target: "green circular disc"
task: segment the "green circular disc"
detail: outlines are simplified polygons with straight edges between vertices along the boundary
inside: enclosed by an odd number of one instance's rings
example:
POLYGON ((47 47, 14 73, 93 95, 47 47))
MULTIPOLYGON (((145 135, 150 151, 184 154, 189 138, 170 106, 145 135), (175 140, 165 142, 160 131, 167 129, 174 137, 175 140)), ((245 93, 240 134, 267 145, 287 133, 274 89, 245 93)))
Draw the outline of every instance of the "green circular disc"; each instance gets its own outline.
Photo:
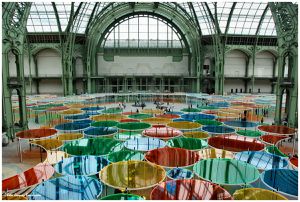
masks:
POLYGON ((283 157, 289 157, 281 151, 280 152, 279 148, 273 145, 269 146, 268 145, 265 149, 266 152, 277 155, 283 157))
POLYGON ((240 185, 249 184, 256 181, 260 176, 259 172, 256 167, 252 165, 245 162, 233 159, 219 158, 212 159, 205 159, 200 161, 194 165, 193 170, 199 177, 205 180, 210 181, 217 184, 226 185, 240 185))
POLYGON ((207 119, 198 119, 200 120, 196 120, 195 122, 200 123, 202 125, 222 125, 222 122, 216 121, 217 120, 207 119))
POLYGON ((198 107, 198 109, 209 110, 219 109, 217 108, 219 107, 211 106, 202 106, 198 107))
POLYGON ((120 132, 114 135, 114 138, 117 140, 121 141, 125 141, 131 138, 137 138, 142 137, 141 133, 143 132, 138 130, 136 131, 126 131, 120 132))
POLYGON ((118 194, 114 194, 106 196, 101 198, 100 200, 146 200, 141 196, 136 195, 132 194, 129 194, 122 193, 118 194))
POLYGON ((260 137, 263 133, 259 131, 247 130, 240 130, 236 132, 238 133, 236 134, 249 137, 260 137))
POLYGON ((189 150, 199 150, 207 147, 208 145, 208 143, 204 140, 197 138, 181 137, 177 137, 179 138, 174 138, 167 141, 167 145, 170 147, 181 148, 189 150))
POLYGON ((195 108, 184 108, 182 109, 181 110, 181 111, 186 112, 201 112, 201 109, 195 108))
POLYGON ((146 123, 142 122, 126 122, 124 123, 119 123, 117 126, 117 128, 127 130, 131 130, 129 131, 136 130, 143 130, 151 127, 151 124, 146 123))
POLYGON ((116 121, 97 121, 99 122, 95 122, 91 124, 91 126, 98 127, 113 127, 117 125, 119 123, 116 121))
POLYGON ((122 111, 123 110, 117 107, 114 108, 110 108, 103 110, 102 109, 102 113, 106 113, 110 114, 117 113, 121 113, 122 111))
POLYGON ((136 119, 144 119, 154 117, 150 114, 147 114, 139 113, 137 114, 133 114, 128 116, 129 118, 136 119))
POLYGON ((110 153, 111 152, 115 152, 120 150, 124 147, 123 146, 120 142, 114 139, 110 138, 90 138, 88 139, 84 138, 86 139, 81 139, 72 141, 64 145, 63 150, 68 154, 76 156, 85 155, 93 155, 97 156, 106 155, 110 153))
POLYGON ((142 161, 144 158, 144 154, 140 152, 136 151, 126 150, 121 150, 119 151, 110 153, 108 156, 108 160, 112 162, 126 161, 131 160, 138 160, 142 161))

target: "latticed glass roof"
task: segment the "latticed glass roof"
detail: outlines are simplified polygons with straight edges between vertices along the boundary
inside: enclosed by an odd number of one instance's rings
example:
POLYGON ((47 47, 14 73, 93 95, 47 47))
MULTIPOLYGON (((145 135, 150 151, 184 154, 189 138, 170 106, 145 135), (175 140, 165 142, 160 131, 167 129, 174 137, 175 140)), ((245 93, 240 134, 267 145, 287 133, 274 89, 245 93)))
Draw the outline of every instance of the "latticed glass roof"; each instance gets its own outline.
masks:
MULTIPOLYGON (((218 27, 219 27, 221 33, 231 35, 249 35, 276 36, 275 24, 268 4, 263 2, 208 2, 193 2, 191 3, 183 2, 178 4, 191 16, 191 20, 196 18, 201 29, 202 35, 208 35, 215 34, 218 27)), ((72 3, 68 2, 46 3, 36 2, 32 4, 27 26, 27 32, 59 32, 59 23, 61 28, 64 33, 70 22, 72 3)), ((79 15, 74 19, 73 23, 76 30, 69 30, 77 33, 84 34, 89 24, 95 17, 100 12, 111 2, 76 2, 73 6, 73 14, 77 11, 79 15)), ((164 4, 175 4, 170 2, 164 4)))

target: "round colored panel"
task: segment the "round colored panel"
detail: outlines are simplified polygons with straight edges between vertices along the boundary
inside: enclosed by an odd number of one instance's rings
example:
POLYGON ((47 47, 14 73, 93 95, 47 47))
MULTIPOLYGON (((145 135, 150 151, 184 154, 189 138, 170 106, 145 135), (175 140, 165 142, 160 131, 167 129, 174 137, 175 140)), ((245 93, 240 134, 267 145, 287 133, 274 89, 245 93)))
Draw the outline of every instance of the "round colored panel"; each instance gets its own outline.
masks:
POLYGON ((136 119, 122 119, 118 122, 122 123, 133 122, 140 122, 140 120, 136 119))
POLYGON ((111 136, 117 132, 117 129, 113 127, 92 127, 84 131, 85 136, 90 137, 106 137, 111 136))
POLYGON ((115 107, 117 108, 111 108, 105 109, 101 112, 103 113, 112 114, 118 114, 122 112, 123 110, 121 108, 115 107))
POLYGON ((117 125, 119 123, 116 121, 97 121, 99 122, 95 122, 91 124, 91 126, 98 127, 113 127, 117 125))
POLYGON ((259 137, 263 134, 259 131, 247 130, 238 130, 237 133, 238 135, 250 137, 259 137))
POLYGON ((75 140, 65 144, 63 148, 65 152, 71 155, 77 156, 86 155, 92 155, 97 156, 106 155, 110 153, 111 152, 118 151, 122 149, 122 144, 118 141, 111 138, 87 138, 89 139, 85 139, 75 140))
POLYGON ((208 149, 203 149, 199 151, 198 152, 199 156, 200 154, 201 159, 218 158, 226 158, 230 159, 234 157, 233 153, 232 152, 220 149, 210 148, 206 148, 208 149))
POLYGON ((64 134, 59 134, 58 137, 59 140, 65 141, 69 141, 83 138, 84 136, 83 134, 79 133, 62 133, 64 134))
POLYGON ((191 121, 195 120, 206 119, 212 119, 217 118, 213 115, 201 113, 192 113, 190 114, 185 114, 181 115, 181 118, 191 121))
POLYGON ((254 127, 258 126, 258 124, 254 122, 244 121, 227 121, 225 122, 224 123, 224 124, 232 127, 236 127, 240 128, 241 127, 243 128, 254 127))
POLYGON ((264 189, 258 188, 246 188, 244 189, 240 189, 236 191, 235 192, 233 195, 234 199, 237 200, 288 200, 288 199, 281 195, 275 192, 264 189))
POLYGON ((133 160, 138 160, 142 161, 144 158, 144 154, 140 152, 136 151, 126 150, 120 150, 122 151, 113 152, 109 154, 107 158, 108 158, 109 161, 114 162, 124 161, 133 160))
POLYGON ((261 179, 263 183, 273 190, 278 192, 284 194, 294 197, 298 197, 298 171, 286 169, 270 169, 272 170, 267 170, 262 173, 261 175, 261 179))
POLYGON ((181 148, 189 150, 199 150, 207 147, 208 145, 206 141, 204 140, 199 139, 195 138, 180 137, 178 138, 171 139, 167 141, 167 145, 170 147, 181 148))
POLYGON ((32 129, 18 132, 17 134, 16 132, 16 137, 24 139, 36 139, 49 137, 54 135, 58 132, 54 129, 46 128, 41 128, 39 129, 32 129))
POLYGON ((144 109, 140 112, 148 114, 159 114, 163 113, 163 111, 159 109, 144 109))
POLYGON ((193 170, 197 175, 203 179, 210 181, 217 184, 226 185, 240 185, 247 184, 251 183, 255 181, 259 178, 259 172, 254 166, 244 162, 233 159, 223 159, 216 158, 212 159, 206 159, 201 161, 194 165, 193 170))
POLYGON ((288 161, 285 159, 279 156, 275 155, 262 151, 243 151, 245 152, 240 152, 235 155, 235 159, 249 163, 261 170, 267 170, 275 168, 284 168, 288 165, 288 161))
POLYGON ((65 115, 75 114, 79 114, 83 113, 83 111, 79 109, 67 109, 69 110, 65 110, 61 112, 60 113, 60 114, 65 115))
POLYGON ((97 115, 92 117, 91 119, 94 121, 107 121, 109 120, 114 121, 118 121, 127 117, 125 115, 117 114, 100 114, 102 115, 97 115))
POLYGON ((130 115, 127 117, 134 119, 144 119, 152 117, 152 115, 151 114, 147 114, 139 113, 137 114, 130 115))
POLYGON ((77 120, 88 119, 89 117, 89 115, 87 114, 81 114, 77 115, 73 115, 65 116, 64 119, 71 120, 77 120))
POLYGON ((155 116, 158 118, 164 118, 171 119, 180 118, 180 115, 176 114, 171 114, 167 113, 169 114, 163 114, 155 116))
POLYGON ((152 124, 166 124, 172 122, 172 121, 171 119, 163 118, 156 117, 153 117, 149 118, 143 119, 143 123, 144 122, 152 124))
POLYGON ((42 140, 34 140, 29 142, 32 144, 34 144, 40 146, 46 150, 54 150, 62 146, 63 144, 64 143, 60 140, 56 139, 44 139, 42 140))
POLYGON ((201 139, 205 139, 209 137, 209 136, 207 132, 199 131, 187 131, 189 132, 185 132, 182 134, 186 137, 197 138, 201 139))
POLYGON ((225 126, 211 125, 207 125, 209 126, 204 126, 203 125, 202 130, 207 132, 209 133, 216 134, 227 134, 234 133, 235 131, 235 129, 225 126))
POLYGON ((151 124, 146 123, 142 122, 131 122, 127 123, 119 123, 117 126, 117 128, 125 130, 141 130, 151 127, 151 124))
POLYGON ((166 143, 163 141, 159 139, 155 138, 149 138, 143 137, 141 138, 136 138, 127 140, 124 144, 124 146, 128 149, 136 151, 143 151, 143 152, 158 148, 161 148, 166 146, 166 143))
POLYGON ((139 131, 125 131, 119 132, 116 134, 114 136, 115 139, 121 141, 125 141, 129 139, 141 138, 142 137, 141 132, 142 131, 137 130, 139 131))
POLYGON ((175 129, 163 126, 158 126, 160 127, 154 127, 144 130, 142 134, 145 136, 158 138, 163 139, 168 139, 180 136, 183 134, 180 130, 175 129))
POLYGON ((59 162, 54 166, 56 172, 62 175, 94 175, 98 173, 101 169, 109 164, 109 162, 107 159, 97 156, 73 156, 75 157, 66 158, 59 162))
POLYGON ((2 195, 2 200, 28 200, 28 198, 24 196, 20 195, 2 195))
POLYGON ((196 129, 202 126, 198 123, 185 121, 180 121, 182 122, 172 122, 166 125, 169 127, 171 127, 177 129, 184 129, 182 130, 191 129, 196 129))
POLYGON ((172 180, 160 183, 157 187, 155 187, 151 193, 150 198, 152 200, 228 200, 232 199, 231 195, 224 189, 219 186, 206 181, 190 179, 185 179, 183 180, 172 180))
POLYGON ((288 126, 284 126, 270 125, 266 125, 264 126, 259 126, 258 129, 262 131, 267 133, 284 134, 288 135, 290 134, 294 134, 296 132, 295 129, 287 127, 288 126))
POLYGON ((202 119, 194 121, 201 124, 202 125, 206 125, 204 126, 209 125, 222 125, 222 122, 216 121, 217 120, 207 119, 202 119))
POLYGON ((134 190, 150 188, 163 181, 166 175, 165 171, 162 167, 143 161, 122 161, 116 163, 110 164, 100 171, 99 176, 100 180, 107 185, 116 189, 126 190, 134 190))
POLYGON ((96 106, 94 107, 87 107, 81 108, 81 110, 88 111, 96 111, 105 109, 102 107, 96 106))
POLYGON ((76 123, 72 122, 70 123, 66 123, 60 124, 55 126, 55 129, 62 131, 78 131, 83 130, 91 126, 89 125, 91 124, 85 123, 76 123))
POLYGON ((185 108, 181 109, 181 111, 186 112, 200 112, 201 110, 202 109, 194 108, 185 108))
POLYGON ((91 200, 96 199, 100 195, 102 191, 102 187, 101 183, 97 180, 89 177, 81 176, 74 176, 68 175, 61 177, 55 178, 44 182, 39 185, 33 190, 29 196, 29 200, 91 200))
POLYGON ((273 135, 269 134, 267 135, 262 135, 260 138, 260 140, 268 144, 275 145, 279 142, 290 137, 286 136, 287 135, 273 135))
POLYGON ((212 147, 219 149, 221 149, 234 152, 247 151, 259 151, 264 149, 265 145, 261 142, 254 138, 245 137, 241 136, 233 135, 220 135, 218 136, 210 137, 208 140, 208 144, 212 147))
POLYGON ((179 148, 175 148, 165 147, 166 148, 161 148, 152 150, 147 152, 145 156, 146 160, 161 166, 173 168, 176 167, 185 167, 190 166, 194 164, 198 161, 200 160, 200 155, 195 152, 188 150, 179 148))

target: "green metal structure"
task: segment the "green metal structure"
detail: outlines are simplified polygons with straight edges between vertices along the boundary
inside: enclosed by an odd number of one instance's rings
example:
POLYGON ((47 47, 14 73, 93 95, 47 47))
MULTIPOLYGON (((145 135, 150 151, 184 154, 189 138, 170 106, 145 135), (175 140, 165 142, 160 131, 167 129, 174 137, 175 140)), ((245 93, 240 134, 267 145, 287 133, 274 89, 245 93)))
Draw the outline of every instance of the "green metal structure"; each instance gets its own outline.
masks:
MULTIPOLYGON (((37 54, 42 50, 48 48, 56 50, 61 58, 63 76, 55 78, 62 80, 64 96, 76 93, 74 86, 76 81, 83 81, 85 93, 92 93, 99 92, 99 83, 104 86, 102 92, 111 91, 106 87, 114 78, 127 92, 130 86, 133 90, 138 90, 138 82, 144 82, 141 78, 124 76, 108 77, 98 72, 97 53, 102 53, 105 59, 113 61, 115 55, 133 55, 140 56, 157 55, 172 56, 173 61, 180 61, 184 55, 188 55, 188 71, 187 76, 156 76, 150 75, 145 79, 145 86, 158 86, 161 91, 166 89, 171 90, 170 86, 176 90, 194 92, 204 92, 209 89, 216 94, 224 94, 224 80, 237 78, 224 76, 225 55, 232 50, 240 50, 247 55, 246 69, 245 76, 241 78, 245 84, 245 92, 254 92, 255 80, 254 69, 257 54, 263 51, 269 51, 274 57, 274 65, 272 81, 272 92, 277 94, 276 114, 275 123, 280 125, 283 118, 281 113, 283 93, 287 93, 286 109, 288 122, 292 128, 297 125, 297 101, 298 83, 297 79, 298 67, 297 53, 298 37, 298 4, 283 2, 258 3, 228 2, 223 3, 215 2, 186 2, 180 3, 166 2, 162 3, 154 2, 113 2, 31 3, 3 2, 2 7, 2 53, 3 125, 10 138, 14 139, 14 125, 12 117, 12 108, 11 93, 13 89, 17 90, 20 105, 20 127, 24 130, 27 126, 25 95, 26 97, 25 81, 28 80, 30 90, 32 94, 32 84, 36 83, 36 92, 39 93, 39 83, 42 78, 38 74, 37 54), (106 46, 109 34, 123 21, 138 16, 146 16, 161 20, 169 26, 177 33, 182 46, 178 47, 169 46, 169 41, 165 47, 156 46, 155 48, 149 46, 149 30, 148 32, 148 47, 130 47, 124 48, 106 46), (9 57, 10 51, 16 57, 17 76, 13 78, 9 76, 9 57), (35 75, 24 76, 24 54, 28 55, 29 62, 35 69, 35 75), (78 57, 82 57, 84 68, 83 76, 75 75, 75 64, 78 57), (204 59, 209 52, 211 59, 210 63, 211 67, 209 76, 204 74, 204 59), (289 71, 287 79, 284 76, 284 66, 288 62, 289 71), (276 63, 278 67, 278 77, 275 76, 276 63), (267 27, 271 27, 273 21, 273 29, 267 27), (247 86, 249 81, 251 86, 247 86)), ((159 43, 158 39, 154 43, 159 43)))

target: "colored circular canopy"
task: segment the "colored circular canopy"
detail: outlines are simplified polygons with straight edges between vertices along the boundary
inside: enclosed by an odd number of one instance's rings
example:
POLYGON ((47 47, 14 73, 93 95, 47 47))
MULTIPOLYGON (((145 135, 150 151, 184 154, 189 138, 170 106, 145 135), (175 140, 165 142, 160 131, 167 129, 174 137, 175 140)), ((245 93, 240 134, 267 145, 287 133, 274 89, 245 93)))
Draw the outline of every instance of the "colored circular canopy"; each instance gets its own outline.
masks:
POLYGON ((66 158, 59 162, 54 166, 56 172, 62 175, 94 175, 98 173, 101 169, 109 164, 109 162, 107 159, 97 156, 73 156, 75 157, 66 158))
POLYGON ((108 158, 109 161, 114 162, 124 161, 133 160, 138 160, 142 161, 144 158, 144 154, 142 152, 127 150, 121 150, 119 151, 110 153, 107 158, 108 158))
POLYGON ((126 118, 126 116, 121 114, 100 114, 102 115, 97 115, 92 117, 91 119, 94 121, 106 121, 110 120, 113 121, 118 121, 122 119, 126 118))
POLYGON ((254 138, 245 137, 241 136, 233 135, 220 135, 218 136, 210 137, 208 140, 208 144, 212 147, 219 149, 221 149, 234 152, 247 151, 256 151, 263 150, 265 146, 262 142, 254 138))
POLYGON ((210 181, 217 184, 226 185, 242 185, 251 183, 255 181, 259 178, 259 173, 257 169, 253 165, 240 161, 233 159, 226 159, 217 158, 213 159, 206 159, 201 161, 194 165, 193 170, 197 175, 203 179, 210 181))
POLYGON ((262 173, 261 175, 261 179, 263 183, 273 190, 278 192, 284 194, 294 197, 298 197, 298 171, 286 169, 270 169, 272 170, 267 170, 262 173))
POLYGON ((191 121, 195 120, 206 119, 212 119, 216 118, 215 115, 200 113, 191 113, 189 114, 185 114, 181 115, 181 118, 191 121))
POLYGON ((91 124, 91 126, 98 127, 113 127, 117 125, 119 123, 116 121, 97 121, 99 122, 95 122, 91 124))
POLYGON ((277 155, 283 157, 289 157, 284 153, 277 147, 273 145, 269 145, 271 146, 267 146, 265 149, 266 152, 277 155))
POLYGON ((62 133, 64 134, 59 134, 58 137, 59 140, 66 141, 74 140, 83 138, 85 136, 81 133, 62 133))
POLYGON ((180 130, 175 129, 167 127, 166 127, 163 125, 154 125, 153 127, 148 129, 144 130, 142 134, 145 136, 158 138, 163 139, 168 139, 180 136, 183 134, 180 130))
POLYGON ((147 152, 145 156, 146 160, 161 166, 172 168, 177 167, 185 167, 190 166, 194 164, 198 161, 200 160, 200 155, 195 152, 188 150, 180 148, 176 148, 164 147, 166 148, 161 148, 152 150, 147 152))
POLYGON ((31 129, 23 131, 18 132, 16 133, 16 137, 23 139, 36 139, 50 137, 56 134, 58 132, 54 129, 45 128, 41 128, 39 129, 31 129))
POLYGON ((188 179, 184 179, 182 180, 171 180, 161 183, 156 187, 152 191, 150 197, 151 200, 221 200, 228 200, 232 199, 231 195, 224 189, 218 185, 212 184, 212 183, 200 180, 188 179))
POLYGON ((222 125, 222 122, 216 121, 217 120, 207 119, 201 119, 194 121, 201 124, 202 125, 206 125, 204 126, 209 125, 222 125))
POLYGON ((91 126, 90 125, 89 123, 76 123, 72 122, 70 123, 66 123, 60 124, 55 126, 55 129, 62 131, 76 131, 83 130, 91 126))
POLYGON ((117 140, 121 141, 125 141, 129 139, 141 138, 142 137, 141 133, 143 133, 139 130, 135 131, 121 131, 120 133, 120 131, 114 135, 114 138, 117 140))
POLYGON ((233 153, 232 152, 220 149, 210 148, 206 148, 208 149, 203 149, 197 152, 200 155, 201 159, 219 158, 228 158, 230 159, 234 157, 233 153))
POLYGON ((61 111, 60 114, 65 115, 75 114, 79 114, 83 113, 83 111, 79 109, 69 109, 67 110, 61 111))
POLYGON ((263 170, 267 170, 275 168, 284 168, 288 165, 288 161, 285 159, 279 156, 262 151, 243 151, 245 152, 240 152, 235 155, 235 159, 249 163, 253 165, 257 168, 263 170))
POLYGON ((125 130, 141 130, 146 129, 152 126, 151 125, 151 124, 146 123, 142 122, 130 122, 126 123, 120 123, 116 125, 117 128, 125 130))
POLYGON ((213 125, 206 125, 208 126, 203 126, 202 129, 204 131, 215 134, 225 134, 234 133, 235 131, 235 129, 225 126, 213 125))
POLYGON ((294 134, 296 132, 295 129, 287 127, 288 126, 284 126, 270 125, 266 125, 262 126, 258 126, 258 129, 264 132, 269 133, 281 134, 285 134, 289 135, 290 134, 294 134))
POLYGON ((182 137, 178 137, 178 138, 171 139, 167 141, 167 145, 170 147, 181 148, 189 150, 199 150, 207 147, 208 145, 206 141, 201 139, 193 138, 182 137))
POLYGON ((199 131, 186 131, 188 132, 184 132, 183 135, 185 137, 197 138, 201 139, 205 139, 209 137, 208 133, 207 132, 199 131))
POLYGON ((161 148, 166 146, 166 143, 162 140, 156 138, 152 138, 143 137, 139 138, 129 139, 126 141, 125 140, 124 146, 128 149, 136 151, 143 151, 143 152, 158 148, 161 148))
POLYGON ((81 114, 77 115, 72 115, 66 116, 63 118, 68 120, 70 119, 73 120, 88 119, 89 117, 89 115, 87 114, 81 114))
POLYGON ((174 168, 167 171, 167 176, 168 178, 176 180, 181 179, 191 179, 193 176, 193 172, 187 169, 179 168, 174 168))
POLYGON ((263 134, 259 131, 247 130, 238 130, 236 133, 239 135, 243 136, 252 137, 259 137, 263 134))
POLYGON ((254 122, 244 121, 240 121, 236 120, 234 121, 228 121, 224 122, 224 124, 232 127, 241 127, 243 128, 254 127, 258 126, 258 123, 254 122))
POLYGON ((143 119, 143 123, 144 122, 152 124, 166 124, 172 122, 172 120, 167 118, 152 117, 150 118, 143 119))
POLYGON ((290 138, 286 135, 278 135, 266 134, 268 135, 264 135, 260 136, 260 140, 268 144, 275 145, 279 142, 283 140, 284 139, 290 138))
POLYGON ((72 141, 65 144, 63 148, 65 152, 71 155, 77 156, 86 155, 92 155, 97 156, 106 155, 110 153, 111 152, 118 151, 122 149, 122 144, 118 141, 111 138, 89 138, 87 139, 81 139, 72 141))
POLYGON ((111 127, 93 127, 86 129, 84 132, 85 136, 90 137, 106 137, 111 136, 117 132, 117 128, 111 127))
POLYGON ((164 169, 157 165, 143 161, 123 161, 111 164, 100 171, 99 176, 100 180, 105 184, 116 189, 126 190, 134 190, 150 188, 161 182, 165 179, 166 174, 164 169))
POLYGON ((268 190, 259 188, 243 188, 245 189, 240 189, 236 191, 235 192, 233 195, 234 199, 237 200, 288 200, 288 199, 281 195, 273 191, 268 190))
POLYGON ((136 113, 138 114, 133 114, 128 116, 129 118, 136 119, 144 119, 152 117, 154 117, 150 114, 136 113))
POLYGON ((30 144, 34 144, 39 146, 45 149, 46 150, 53 150, 57 149, 63 145, 63 142, 61 140, 55 139, 40 139, 36 140, 30 141, 30 144))
POLYGON ((89 177, 81 176, 74 176, 69 175, 61 177, 55 178, 44 182, 40 184, 32 191, 30 195, 28 195, 30 200, 91 200, 96 199, 100 195, 102 191, 102 187, 101 183, 97 180, 89 177))
POLYGON ((118 194, 114 194, 108 195, 104 197, 103 197, 99 200, 145 200, 142 196, 131 194, 124 193, 120 193, 118 194))
POLYGON ((180 122, 172 122, 167 124, 168 127, 172 127, 173 128, 186 130, 187 129, 196 129, 202 126, 198 123, 186 121, 182 121, 180 122))

